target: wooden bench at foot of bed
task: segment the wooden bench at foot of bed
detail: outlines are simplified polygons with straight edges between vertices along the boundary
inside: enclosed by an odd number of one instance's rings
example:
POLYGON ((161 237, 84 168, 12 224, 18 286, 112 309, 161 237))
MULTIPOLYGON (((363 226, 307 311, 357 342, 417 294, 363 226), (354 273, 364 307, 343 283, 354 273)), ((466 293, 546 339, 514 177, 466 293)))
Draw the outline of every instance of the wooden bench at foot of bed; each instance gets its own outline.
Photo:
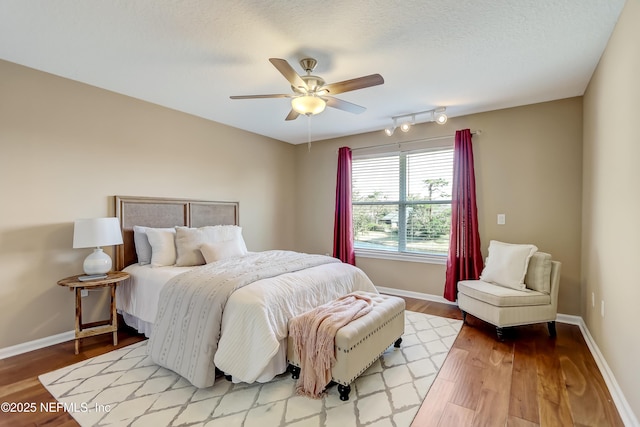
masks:
MULTIPOLYGON (((399 348, 404 330, 404 322, 405 302, 402 298, 359 291, 354 293, 364 294, 372 299, 373 305, 371 312, 349 323, 337 331, 335 342, 336 361, 331 371, 332 381, 338 384, 338 390, 342 401, 348 400, 351 389, 350 384, 380 357, 391 344, 399 348)), ((294 380, 300 377, 300 366, 293 349, 293 339, 289 335, 287 350, 287 358, 294 380)))

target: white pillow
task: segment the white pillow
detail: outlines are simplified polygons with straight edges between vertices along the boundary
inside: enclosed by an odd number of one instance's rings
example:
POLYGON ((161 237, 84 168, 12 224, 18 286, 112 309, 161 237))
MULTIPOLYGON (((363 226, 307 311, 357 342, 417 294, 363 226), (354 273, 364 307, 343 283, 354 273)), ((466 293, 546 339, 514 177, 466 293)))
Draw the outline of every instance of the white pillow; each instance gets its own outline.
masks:
POLYGON ((204 244, 215 243, 238 239, 241 247, 246 253, 246 246, 242 237, 242 231, 241 227, 233 225, 219 225, 217 226, 207 226, 198 228, 176 227, 176 249, 177 253, 176 266, 193 266, 206 264, 200 248, 204 244))
POLYGON ((151 254, 151 266, 153 267, 168 266, 176 264, 176 254, 175 237, 176 233, 175 229, 160 229, 148 228, 146 232, 148 240, 152 249, 151 254))
MULTIPOLYGON (((147 230, 152 227, 138 226, 133 226, 134 236, 134 240, 137 257, 139 265, 146 265, 151 263, 152 252, 152 248, 149 242, 147 235, 147 230)), ((162 228, 162 230, 170 230, 175 231, 174 228, 162 228)))
POLYGON ((241 239, 236 238, 228 241, 212 243, 206 243, 200 246, 200 250, 207 264, 221 260, 247 255, 247 251, 242 242, 241 239))
POLYGON ((525 244, 510 244, 492 240, 489 246, 489 254, 487 258, 485 267, 480 276, 480 280, 493 283, 502 286, 520 290, 525 290, 525 285, 524 281, 530 257, 539 249, 535 245, 525 244))

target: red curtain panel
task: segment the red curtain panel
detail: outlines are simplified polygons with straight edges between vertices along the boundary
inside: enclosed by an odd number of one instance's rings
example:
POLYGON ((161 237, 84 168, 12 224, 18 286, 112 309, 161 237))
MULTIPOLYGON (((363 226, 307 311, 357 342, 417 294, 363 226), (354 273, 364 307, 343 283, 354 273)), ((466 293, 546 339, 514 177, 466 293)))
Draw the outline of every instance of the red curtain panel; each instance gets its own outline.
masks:
POLYGON ((454 302, 457 298, 457 282, 461 280, 478 279, 483 267, 483 261, 480 246, 476 200, 476 193, 473 152, 472 145, 472 135, 470 129, 458 130, 455 136, 454 159, 450 246, 448 254, 444 295, 447 300, 454 302))
POLYGON ((350 147, 340 147, 338 154, 338 159, 335 212, 334 231, 334 239, 333 256, 346 263, 355 265, 354 241, 352 219, 352 192, 351 183, 352 153, 350 147))

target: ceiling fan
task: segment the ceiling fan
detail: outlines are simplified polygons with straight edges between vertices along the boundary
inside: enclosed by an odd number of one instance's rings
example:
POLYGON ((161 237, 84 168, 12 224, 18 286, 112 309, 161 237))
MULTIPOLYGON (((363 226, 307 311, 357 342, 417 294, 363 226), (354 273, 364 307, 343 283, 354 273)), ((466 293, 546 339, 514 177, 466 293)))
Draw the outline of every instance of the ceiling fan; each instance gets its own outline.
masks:
POLYGON ((275 94, 231 96, 231 99, 283 98, 291 98, 291 104, 292 108, 285 120, 294 120, 301 114, 309 116, 322 112, 326 106, 357 114, 364 112, 367 108, 333 97, 332 95, 383 84, 385 79, 379 74, 374 74, 330 84, 326 84, 322 78, 311 74, 317 65, 317 61, 312 58, 305 58, 299 61, 301 66, 308 74, 299 76, 286 60, 277 58, 268 59, 275 67, 289 82, 293 91, 293 94, 275 94))

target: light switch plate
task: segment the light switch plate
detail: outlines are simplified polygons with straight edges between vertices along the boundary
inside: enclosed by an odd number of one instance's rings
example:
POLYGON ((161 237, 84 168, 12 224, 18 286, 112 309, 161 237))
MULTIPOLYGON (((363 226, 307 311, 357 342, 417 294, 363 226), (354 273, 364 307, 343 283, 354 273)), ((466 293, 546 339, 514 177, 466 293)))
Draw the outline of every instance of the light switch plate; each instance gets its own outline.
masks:
POLYGON ((504 214, 498 214, 497 217, 497 224, 500 225, 505 225, 506 223, 506 215, 504 214))

